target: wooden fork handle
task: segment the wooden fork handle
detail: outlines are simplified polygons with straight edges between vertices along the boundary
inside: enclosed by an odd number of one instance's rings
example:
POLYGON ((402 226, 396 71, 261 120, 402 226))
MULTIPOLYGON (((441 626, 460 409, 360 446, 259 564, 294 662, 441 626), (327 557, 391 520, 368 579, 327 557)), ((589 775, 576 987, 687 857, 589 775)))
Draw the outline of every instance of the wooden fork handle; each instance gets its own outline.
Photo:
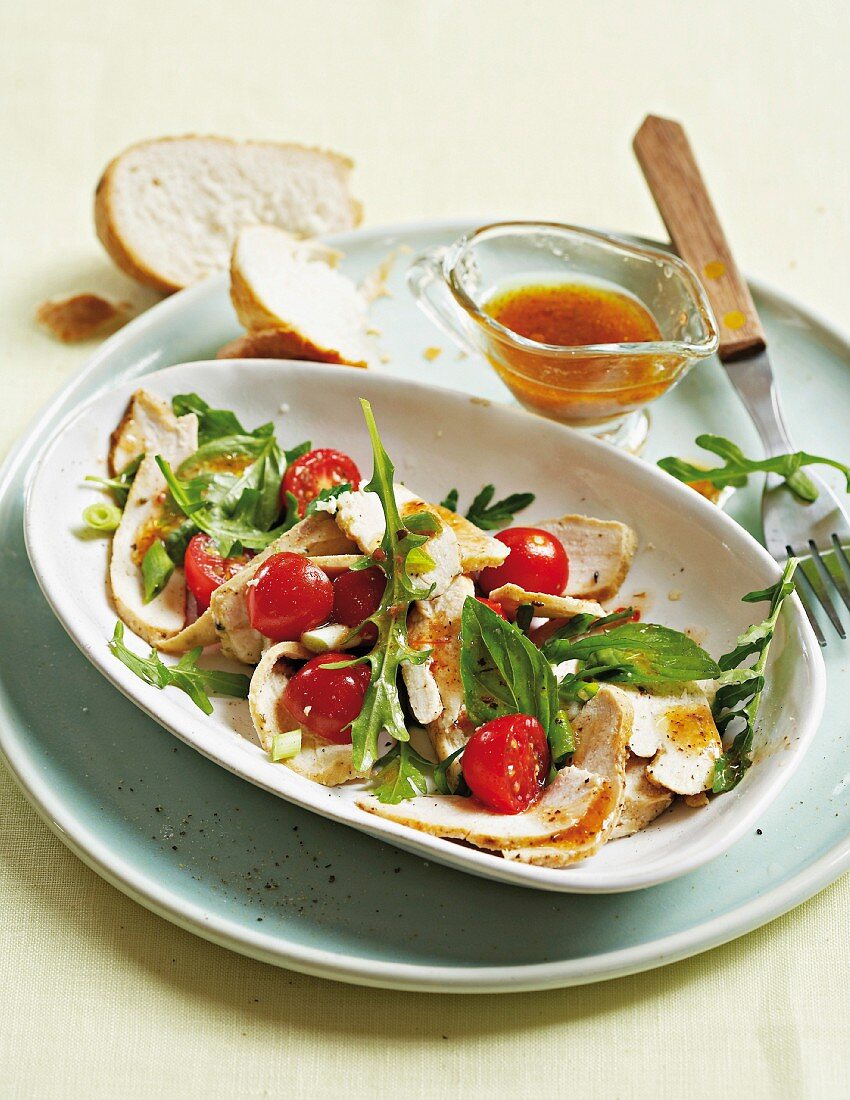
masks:
POLYGON ((649 114, 632 140, 635 154, 675 247, 680 255, 692 268, 703 284, 719 325, 719 356, 724 362, 762 350, 766 345, 765 336, 748 287, 737 267, 683 128, 679 123, 649 114))

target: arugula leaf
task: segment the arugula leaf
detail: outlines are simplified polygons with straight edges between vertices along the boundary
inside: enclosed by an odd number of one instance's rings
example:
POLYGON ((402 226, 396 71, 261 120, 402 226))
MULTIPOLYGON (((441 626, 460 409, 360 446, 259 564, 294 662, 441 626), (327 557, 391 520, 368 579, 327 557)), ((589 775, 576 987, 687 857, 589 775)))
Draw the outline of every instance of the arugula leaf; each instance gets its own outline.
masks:
POLYGON ((759 460, 748 459, 737 445, 722 436, 704 434, 696 437, 696 445, 724 459, 724 466, 706 470, 673 456, 660 459, 658 465, 666 472, 684 482, 707 481, 719 488, 726 486, 741 487, 746 486, 749 474, 757 472, 773 473, 782 477, 787 488, 799 499, 805 502, 813 502, 819 494, 813 483, 802 470, 803 466, 814 464, 828 465, 841 471, 847 480, 847 489, 850 493, 850 467, 835 460, 801 451, 759 460))
POLYGON ((374 766, 380 769, 376 777, 380 782, 374 792, 379 801, 386 804, 397 804, 403 801, 426 793, 427 787, 426 772, 433 771, 434 765, 415 751, 408 742, 397 742, 374 766))
POLYGON ((452 753, 434 768, 433 777, 438 794, 454 794, 466 797, 472 794, 461 771, 454 788, 449 778, 449 771, 452 766, 463 755, 466 746, 464 745, 452 753))
MULTIPOLYGON (((313 514, 319 510, 318 503, 339 497, 343 493, 352 491, 353 487, 350 482, 344 482, 325 488, 323 488, 315 498, 307 504, 305 511, 305 516, 313 514)), ((287 496, 292 498, 297 508, 297 500, 292 493, 288 493, 287 496)))
MULTIPOLYGON (((466 514, 466 518, 483 530, 497 530, 511 525, 516 513, 528 507, 535 499, 534 494, 528 493, 512 494, 502 500, 491 504, 496 489, 491 483, 484 486, 475 498, 466 514)), ((451 489, 443 501, 442 506, 452 511, 457 511, 459 498, 458 489, 451 489)))
POLYGON ((151 648, 148 657, 140 657, 124 644, 124 623, 117 621, 113 636, 108 644, 111 651, 123 664, 148 684, 159 689, 174 686, 185 692, 206 715, 212 713, 213 708, 209 698, 209 693, 247 699, 250 682, 249 676, 198 668, 197 661, 203 649, 198 647, 184 654, 176 665, 168 666, 163 663, 155 649, 151 648))
POLYGON ((143 583, 143 599, 145 604, 149 603, 165 588, 175 569, 175 565, 169 556, 162 541, 156 539, 149 547, 142 561, 141 568, 143 583))
POLYGON ((718 664, 688 636, 670 628, 650 623, 627 623, 604 632, 573 640, 567 638, 549 639, 545 647, 546 656, 555 663, 575 659, 585 665, 579 676, 586 679, 602 679, 643 686, 716 678, 720 672, 718 664))
POLYGON ((765 681, 764 674, 769 649, 783 604, 794 589, 793 576, 799 560, 791 557, 786 564, 780 579, 773 587, 744 595, 744 602, 770 602, 769 614, 763 622, 750 626, 737 640, 735 647, 718 661, 723 673, 718 678, 718 688, 712 709, 719 729, 722 735, 734 724, 741 727, 731 745, 715 763, 712 790, 715 795, 732 790, 740 781, 752 763, 751 753, 757 716, 765 681), (738 667, 741 661, 753 656, 756 660, 748 666, 738 667))
POLYGON ((408 531, 401 520, 394 492, 394 467, 381 442, 370 403, 361 398, 361 404, 372 444, 374 464, 371 481, 363 488, 379 496, 385 517, 385 531, 380 545, 383 555, 381 566, 386 574, 386 587, 378 608, 365 622, 371 622, 377 627, 377 639, 371 652, 362 660, 371 666, 371 678, 361 711, 351 727, 354 766, 358 771, 367 768, 375 761, 379 734, 384 730, 397 741, 406 742, 409 738, 397 688, 398 671, 402 663, 419 664, 429 660, 430 650, 416 650, 407 645, 407 611, 412 602, 429 597, 431 590, 416 585, 408 573, 406 566, 409 551, 428 541, 426 536, 408 531))
POLYGON ((130 488, 140 465, 144 457, 143 453, 127 465, 115 478, 103 478, 92 475, 86 476, 85 481, 96 483, 111 493, 117 505, 123 509, 126 503, 130 488))
POLYGON ((460 664, 466 710, 474 727, 504 715, 523 714, 538 718, 547 735, 554 759, 559 762, 574 746, 568 720, 560 711, 557 682, 550 663, 516 626, 506 621, 474 597, 468 597, 464 603, 461 622, 461 653, 460 664))

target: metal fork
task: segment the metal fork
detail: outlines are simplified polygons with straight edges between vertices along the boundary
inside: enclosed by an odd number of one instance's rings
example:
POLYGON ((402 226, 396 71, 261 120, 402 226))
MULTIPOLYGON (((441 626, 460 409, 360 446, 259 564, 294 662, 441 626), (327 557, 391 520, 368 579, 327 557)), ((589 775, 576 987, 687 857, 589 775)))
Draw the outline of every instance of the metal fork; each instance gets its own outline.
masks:
MULTIPOLYGON (((677 251, 701 278, 719 324, 718 354, 732 383, 755 424, 768 458, 794 451, 782 415, 763 330, 748 287, 736 265, 684 131, 677 122, 649 115, 635 135, 634 150, 677 251)), ((836 592, 850 612, 850 562, 846 550, 850 545, 850 517, 824 480, 806 471, 819 493, 817 501, 806 504, 794 497, 775 474, 767 477, 761 506, 765 546, 778 563, 793 555, 802 558, 796 576, 797 590, 821 647, 827 643, 813 608, 819 604, 841 638, 847 637, 833 599, 836 592)))

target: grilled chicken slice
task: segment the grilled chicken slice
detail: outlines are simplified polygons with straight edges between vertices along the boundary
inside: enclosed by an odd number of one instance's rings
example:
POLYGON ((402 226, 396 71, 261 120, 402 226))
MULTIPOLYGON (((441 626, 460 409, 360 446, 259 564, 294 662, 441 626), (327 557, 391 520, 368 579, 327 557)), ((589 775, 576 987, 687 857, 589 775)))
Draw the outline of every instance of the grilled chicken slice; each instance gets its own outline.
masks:
POLYGON ((609 814, 612 797, 609 783, 601 777, 574 767, 563 768, 536 803, 523 813, 508 815, 489 810, 475 799, 455 796, 420 796, 396 805, 382 804, 374 795, 356 798, 356 804, 367 812, 435 836, 465 841, 480 848, 501 851, 562 843, 582 844, 592 822, 609 814))
MULTIPOLYGON (((284 691, 296 668, 290 658, 299 648, 296 643, 282 642, 268 649, 252 675, 249 693, 249 707, 256 732, 263 748, 270 752, 275 735, 299 728, 299 724, 287 710, 284 701, 284 691)), ((296 756, 280 762, 304 777, 325 786, 337 786, 359 777, 353 766, 351 745, 341 745, 329 742, 302 731, 301 749, 296 756)))
POLYGON ((572 836, 552 846, 516 850, 504 853, 507 858, 542 866, 563 867, 591 855, 608 840, 620 820, 626 796, 626 777, 627 747, 632 728, 632 707, 611 687, 602 687, 581 712, 574 725, 576 748, 572 765, 604 779, 607 785, 608 801, 599 805, 594 816, 586 820, 583 834, 572 836))
POLYGON ((605 611, 599 603, 593 600, 578 599, 571 596, 555 596, 544 593, 526 591, 516 584, 509 583, 491 591, 488 598, 500 603, 507 614, 511 616, 515 614, 518 608, 523 605, 532 605, 535 616, 550 619, 567 619, 585 613, 600 617, 605 616, 605 611))
POLYGON ((628 572, 637 548, 637 538, 635 532, 625 524, 615 521, 606 521, 580 515, 566 515, 557 519, 545 520, 534 525, 550 532, 562 543, 569 559, 569 579, 566 590, 566 595, 603 601, 616 595, 628 572))
POLYGON ((119 616, 135 633, 156 647, 183 630, 185 623, 185 580, 182 568, 175 570, 165 588, 149 603, 145 603, 141 567, 147 548, 162 535, 160 523, 167 493, 165 480, 155 460, 157 454, 161 455, 173 466, 177 466, 197 449, 198 422, 195 414, 176 418, 169 406, 144 390, 135 393, 112 440, 109 468, 121 468, 141 454, 145 455, 135 475, 120 522, 112 541, 109 574, 111 592, 119 616))
POLYGON ((432 505, 437 513, 454 530, 460 549, 462 569, 466 573, 475 573, 485 568, 499 566, 509 554, 509 548, 503 543, 487 534, 467 519, 440 505, 432 505))
MULTIPOLYGON (((420 512, 427 512, 435 517, 440 530, 426 540, 422 548, 434 561, 434 567, 416 577, 417 581, 424 589, 433 588, 433 596, 440 596, 461 572, 461 558, 457 538, 451 526, 439 516, 436 507, 422 500, 403 486, 394 485, 395 495, 402 519, 420 512)), ((375 493, 357 490, 343 493, 336 499, 332 510, 340 529, 369 556, 379 547, 385 533, 385 518, 380 499, 375 493)))
POLYGON ((611 834, 611 839, 628 837, 642 830, 670 806, 675 796, 671 792, 649 781, 646 775, 647 764, 645 760, 630 754, 625 771, 625 796, 620 819, 611 834))
POLYGON ((194 413, 176 418, 168 402, 145 390, 140 388, 133 394, 120 422, 110 438, 108 461, 110 475, 114 477, 142 454, 161 454, 173 465, 181 461, 197 449, 197 418, 194 413))
POLYGON ((681 795, 696 795, 710 788, 716 761, 722 753, 722 744, 706 694, 697 683, 687 683, 677 690, 667 690, 663 693, 631 688, 616 688, 631 701, 634 712, 630 749, 634 754, 647 760, 646 777, 654 784, 681 795))
POLYGON ((214 591, 211 600, 211 609, 216 632, 225 655, 248 664, 258 664, 263 651, 264 637, 250 626, 247 608, 247 586, 264 562, 275 554, 282 552, 319 556, 348 555, 354 549, 351 543, 340 531, 332 517, 322 512, 318 512, 302 520, 249 562, 240 572, 214 591))

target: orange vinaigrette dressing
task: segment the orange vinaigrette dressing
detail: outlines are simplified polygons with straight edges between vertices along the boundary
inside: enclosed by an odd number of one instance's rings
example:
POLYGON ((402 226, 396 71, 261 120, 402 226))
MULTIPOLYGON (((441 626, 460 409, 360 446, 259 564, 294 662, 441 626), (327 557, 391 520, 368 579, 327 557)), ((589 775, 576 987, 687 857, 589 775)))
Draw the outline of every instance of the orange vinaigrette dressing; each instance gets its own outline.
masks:
MULTIPOLYGON (((575 355, 567 359, 548 351, 518 348, 493 336, 490 342, 490 360, 521 403, 557 420, 568 421, 603 421, 643 405, 667 390, 676 376, 671 375, 669 357, 587 356, 575 355)), ((567 347, 590 345, 653 342, 662 338, 656 320, 640 301, 616 290, 589 284, 545 284, 519 286, 496 292, 482 307, 485 313, 513 333, 539 343, 567 347)))

